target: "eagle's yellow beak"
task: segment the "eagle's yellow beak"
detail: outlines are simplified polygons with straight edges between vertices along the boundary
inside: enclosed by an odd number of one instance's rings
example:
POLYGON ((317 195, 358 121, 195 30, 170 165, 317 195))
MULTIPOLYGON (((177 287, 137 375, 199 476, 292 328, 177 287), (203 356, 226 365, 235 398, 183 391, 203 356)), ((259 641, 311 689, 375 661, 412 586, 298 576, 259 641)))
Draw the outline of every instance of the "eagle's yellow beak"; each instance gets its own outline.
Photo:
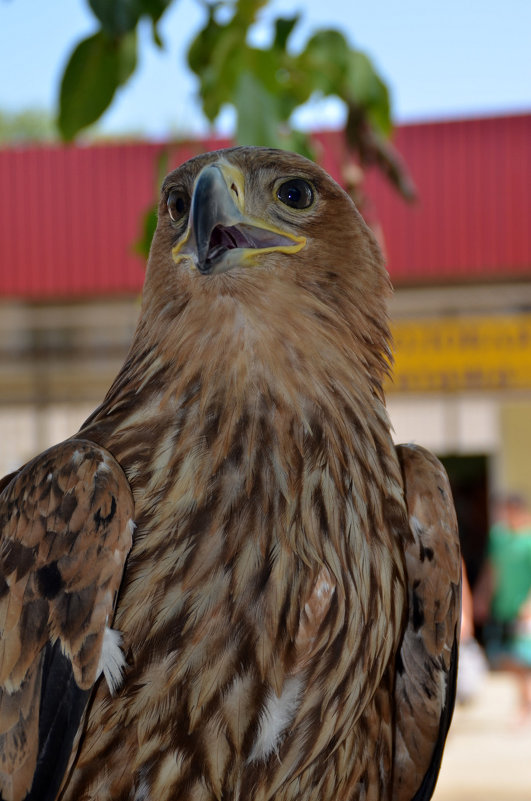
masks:
POLYGON ((203 168, 196 179, 191 202, 189 222, 185 237, 172 248, 173 259, 177 262, 184 258, 191 260, 201 273, 208 274, 224 272, 238 265, 245 266, 253 262, 256 257, 271 252, 295 253, 303 248, 307 238, 283 231, 271 224, 245 214, 244 175, 235 167, 224 161, 218 161, 203 168))

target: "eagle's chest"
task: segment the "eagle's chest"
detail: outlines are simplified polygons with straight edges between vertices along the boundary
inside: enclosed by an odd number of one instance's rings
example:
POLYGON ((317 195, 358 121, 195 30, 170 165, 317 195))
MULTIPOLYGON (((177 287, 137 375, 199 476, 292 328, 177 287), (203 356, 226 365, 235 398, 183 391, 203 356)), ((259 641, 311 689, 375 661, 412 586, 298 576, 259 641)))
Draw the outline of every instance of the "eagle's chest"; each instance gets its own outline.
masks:
MULTIPOLYGON (((375 524, 369 505, 378 507, 382 494, 377 477, 357 458, 355 441, 338 443, 338 432, 326 432, 315 418, 309 425, 274 404, 241 404, 238 413, 220 404, 204 411, 200 396, 183 412, 152 431, 162 432, 150 443, 149 458, 120 458, 134 491, 137 529, 118 608, 117 623, 129 640, 149 651, 150 641, 169 643, 182 657, 184 645, 205 640, 206 650, 214 643, 220 626, 264 639, 264 630, 274 637, 279 626, 287 626, 289 634, 295 629, 303 602, 323 564, 333 571, 342 594, 346 597, 353 593, 369 597, 373 572, 380 572, 382 583, 391 585, 393 578, 385 566, 397 561, 392 549, 387 555, 380 542, 373 550, 371 529, 375 524)), ((208 657, 194 646, 194 660, 208 657)))
POLYGON ((119 596, 114 627, 122 632, 128 665, 121 693, 111 700, 102 686, 91 711, 84 748, 88 760, 97 759, 102 727, 131 770, 117 782, 148 776, 153 787, 161 765, 167 764, 173 788, 186 787, 201 764, 212 786, 232 784, 232 771, 263 772, 269 759, 282 747, 294 759, 309 758, 320 746, 320 732, 326 731, 326 738, 343 735, 372 695, 372 684, 360 682, 360 675, 370 675, 375 684, 383 674, 399 634, 396 624, 403 602, 399 559, 392 546, 383 548, 381 530, 373 548, 367 504, 359 501, 363 493, 374 506, 380 494, 376 480, 332 454, 332 445, 313 427, 313 440, 291 424, 282 431, 249 416, 234 423, 210 419, 207 429, 182 424, 178 432, 152 441, 148 460, 120 458, 134 491, 137 530, 119 596), (315 631, 307 633, 308 613, 314 614, 323 576, 332 587, 315 631), (304 736, 299 744, 297 732, 305 732, 316 717, 322 721, 314 742, 304 736), (118 733, 124 728, 132 734, 122 742, 118 733), (364 475, 365 487, 356 486, 356 475, 364 475), (151 771, 153 748, 159 756, 151 771), (294 741, 286 733, 292 728, 294 741))

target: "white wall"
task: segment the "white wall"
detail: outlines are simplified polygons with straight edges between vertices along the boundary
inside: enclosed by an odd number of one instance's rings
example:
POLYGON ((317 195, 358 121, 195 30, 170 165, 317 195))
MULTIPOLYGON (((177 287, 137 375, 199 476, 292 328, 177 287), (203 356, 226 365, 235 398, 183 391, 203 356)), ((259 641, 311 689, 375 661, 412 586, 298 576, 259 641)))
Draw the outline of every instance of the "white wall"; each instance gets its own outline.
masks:
POLYGON ((499 403, 496 398, 483 395, 436 396, 432 398, 425 396, 391 395, 388 399, 388 408, 394 430, 394 438, 396 442, 413 442, 426 447, 441 455, 452 453, 459 454, 481 453, 490 454, 496 453, 501 447, 501 440, 499 418, 499 403))

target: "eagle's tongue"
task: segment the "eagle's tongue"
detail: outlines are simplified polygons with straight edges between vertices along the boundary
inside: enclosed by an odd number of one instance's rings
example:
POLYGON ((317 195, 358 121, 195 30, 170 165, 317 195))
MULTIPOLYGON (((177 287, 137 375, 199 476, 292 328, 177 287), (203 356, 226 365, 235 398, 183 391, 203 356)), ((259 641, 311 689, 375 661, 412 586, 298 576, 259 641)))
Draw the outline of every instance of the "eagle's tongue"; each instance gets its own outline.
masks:
POLYGON ((239 248, 265 248, 292 244, 288 238, 274 232, 244 223, 238 225, 230 226, 216 225, 211 233, 206 263, 208 267, 228 250, 239 248))

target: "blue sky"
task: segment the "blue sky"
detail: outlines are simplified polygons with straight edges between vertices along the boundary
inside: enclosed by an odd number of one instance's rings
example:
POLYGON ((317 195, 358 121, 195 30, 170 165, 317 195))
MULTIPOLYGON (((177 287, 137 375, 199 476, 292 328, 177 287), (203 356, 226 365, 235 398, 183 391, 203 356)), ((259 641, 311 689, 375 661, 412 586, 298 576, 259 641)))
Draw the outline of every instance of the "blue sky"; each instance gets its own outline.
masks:
MULTIPOLYGON (((299 11, 304 15, 292 43, 301 45, 313 30, 320 27, 337 27, 344 31, 352 44, 368 52, 391 88, 395 120, 399 122, 531 111, 531 0, 370 0, 298 0, 276 0, 253 33, 256 42, 266 41, 270 32, 269 17, 299 11)), ((92 32, 96 25, 85 0, 0 0, 0 110, 15 111, 30 107, 55 108, 60 76, 68 55, 77 41, 92 32)), ((160 31, 167 47, 162 53, 152 44, 148 25, 141 32, 140 69, 128 86, 121 90, 111 109, 100 122, 106 132, 138 131, 155 138, 163 138, 170 132, 184 134, 205 133, 207 128, 195 98, 196 82, 185 66, 186 48, 203 21, 204 13, 198 0, 177 0, 163 18, 160 31)), ((310 126, 342 124, 342 107, 334 100, 315 104, 299 115, 299 123, 310 126)), ((229 133, 233 118, 228 112, 222 115, 218 128, 229 133)))

